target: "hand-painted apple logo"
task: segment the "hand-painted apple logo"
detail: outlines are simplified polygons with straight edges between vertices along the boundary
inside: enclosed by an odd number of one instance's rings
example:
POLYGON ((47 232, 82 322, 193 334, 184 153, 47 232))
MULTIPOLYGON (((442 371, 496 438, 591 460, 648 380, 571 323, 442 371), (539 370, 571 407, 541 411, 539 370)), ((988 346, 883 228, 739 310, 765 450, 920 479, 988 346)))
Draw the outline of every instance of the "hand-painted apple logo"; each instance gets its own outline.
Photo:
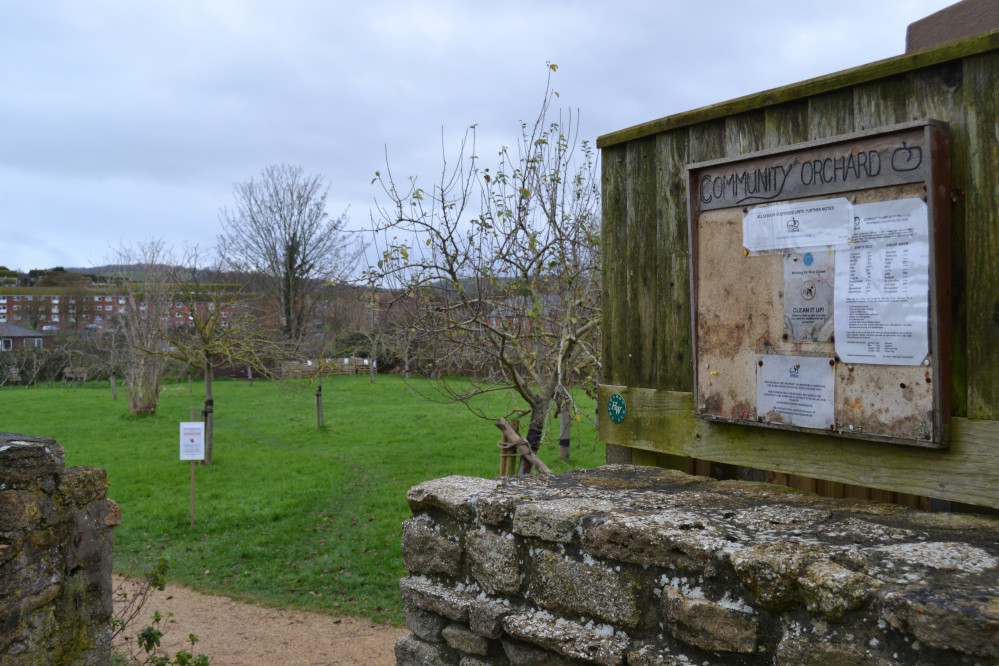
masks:
POLYGON ((790 232, 795 232, 799 231, 800 225, 799 221, 795 218, 793 218, 787 222, 787 230, 790 232))
POLYGON ((891 162, 893 170, 897 172, 901 172, 912 171, 918 169, 922 162, 922 150, 920 146, 907 146, 907 142, 903 142, 901 148, 897 148, 893 153, 891 162))

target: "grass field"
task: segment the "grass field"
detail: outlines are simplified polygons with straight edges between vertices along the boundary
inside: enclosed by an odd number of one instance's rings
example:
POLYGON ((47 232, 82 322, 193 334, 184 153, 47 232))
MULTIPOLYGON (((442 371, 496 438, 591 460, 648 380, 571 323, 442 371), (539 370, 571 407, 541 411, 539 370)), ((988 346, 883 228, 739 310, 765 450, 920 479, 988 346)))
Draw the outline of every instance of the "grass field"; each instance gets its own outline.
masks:
MULTIPOLYGON (((169 580, 248 601, 402 622, 397 579, 405 574, 400 551, 400 523, 411 515, 404 496, 410 487, 428 479, 457 474, 491 477, 499 473, 498 430, 460 405, 438 405, 413 396, 399 377, 381 375, 373 386, 366 376, 340 376, 324 380, 325 428, 315 429, 314 398, 309 383, 280 384, 222 381, 215 383, 215 465, 196 469, 196 528, 190 530, 190 463, 179 460, 178 422, 189 420, 190 407, 201 408, 197 382, 190 393, 186 382, 166 384, 156 416, 130 417, 124 393, 113 403, 108 386, 0 388, 0 431, 52 437, 65 447, 67 465, 91 465, 108 470, 109 494, 123 509, 123 521, 115 533, 115 571, 135 574, 162 553, 170 559, 169 580)), ((559 463, 554 444, 542 447, 541 456, 554 472, 603 464, 604 450, 585 421, 573 432, 572 461, 559 463)))

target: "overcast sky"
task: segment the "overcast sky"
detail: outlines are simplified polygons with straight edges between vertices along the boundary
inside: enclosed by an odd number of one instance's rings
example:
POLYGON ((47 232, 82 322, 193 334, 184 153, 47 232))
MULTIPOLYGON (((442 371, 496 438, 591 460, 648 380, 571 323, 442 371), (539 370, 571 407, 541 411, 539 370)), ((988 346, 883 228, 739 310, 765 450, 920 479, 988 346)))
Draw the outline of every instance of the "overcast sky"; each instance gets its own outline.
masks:
POLYGON ((15 269, 97 265, 110 258, 111 247, 159 237, 175 245, 214 246, 220 207, 232 205, 232 183, 256 176, 268 164, 299 164, 331 181, 330 214, 347 210, 353 228, 365 227, 376 191, 371 177, 384 166, 386 146, 394 174, 431 178, 439 167, 442 138, 453 149, 467 126, 478 123, 478 154, 488 162, 500 145, 515 143, 520 121, 532 119, 540 106, 549 60, 560 66, 552 81, 565 107, 580 110, 582 135, 588 139, 646 121, 901 54, 908 24, 953 3, 949 0, 841 0, 837 2, 710 0, 435 2, 340 2, 332 0, 43 0, 0 0, 0 264, 15 269))

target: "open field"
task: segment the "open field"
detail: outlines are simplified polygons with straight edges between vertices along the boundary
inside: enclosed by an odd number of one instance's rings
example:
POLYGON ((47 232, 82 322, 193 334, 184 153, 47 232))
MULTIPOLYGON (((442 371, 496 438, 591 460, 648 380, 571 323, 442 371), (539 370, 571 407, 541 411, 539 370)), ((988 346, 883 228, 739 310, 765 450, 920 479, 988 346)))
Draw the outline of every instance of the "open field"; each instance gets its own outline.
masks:
MULTIPOLYGON (((115 403, 107 386, 0 388, 0 430, 55 438, 66 450, 67 465, 93 465, 108 470, 109 496, 121 505, 124 520, 115 533, 115 571, 135 574, 162 553, 170 559, 169 579, 191 587, 259 603, 402 622, 396 580, 404 574, 400 550, 400 523, 410 515, 405 491, 424 480, 454 474, 494 477, 499 469, 498 430, 460 405, 439 405, 415 398, 398 376, 380 376, 373 386, 365 376, 339 376, 324 380, 325 428, 315 429, 313 393, 308 382, 279 384, 220 381, 215 386, 215 465, 196 469, 196 528, 189 529, 190 463, 179 460, 178 426, 203 399, 196 382, 191 393, 186 382, 166 384, 156 416, 130 417, 124 392, 115 403)), ((541 456, 554 472, 603 464, 604 451, 587 420, 574 431, 571 465, 559 463, 555 444, 542 446, 541 456)), ((582 403, 592 416, 592 401, 582 403)))

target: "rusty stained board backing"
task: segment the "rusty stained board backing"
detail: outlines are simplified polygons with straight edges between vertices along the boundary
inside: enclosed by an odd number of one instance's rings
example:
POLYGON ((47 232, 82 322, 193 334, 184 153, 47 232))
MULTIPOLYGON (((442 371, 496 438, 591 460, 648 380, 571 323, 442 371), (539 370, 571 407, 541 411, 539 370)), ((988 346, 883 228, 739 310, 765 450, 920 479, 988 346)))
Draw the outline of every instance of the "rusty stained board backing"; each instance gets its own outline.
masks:
MULTIPOLYGON (((790 146, 785 148, 688 166, 688 181, 694 352, 695 415, 702 419, 936 448, 947 447, 949 422, 950 286, 950 143, 946 124, 925 120, 879 130, 790 146), (844 198, 849 205, 916 199, 925 200, 928 223, 928 354, 922 363, 905 365, 846 362, 837 357, 834 334, 818 319, 804 322, 808 331, 789 334, 785 319, 785 264, 801 258, 807 250, 748 253, 744 247, 743 220, 754 207, 786 202, 795 204, 844 198), (774 386, 772 374, 757 392, 764 360, 784 365, 793 375, 803 365, 795 357, 821 357, 829 369, 823 372, 819 363, 803 363, 829 405, 808 407, 812 418, 799 418, 810 425, 788 425, 773 411, 760 413, 758 399, 769 408, 774 386)), ((818 302, 829 302, 831 282, 817 288, 818 302)))

